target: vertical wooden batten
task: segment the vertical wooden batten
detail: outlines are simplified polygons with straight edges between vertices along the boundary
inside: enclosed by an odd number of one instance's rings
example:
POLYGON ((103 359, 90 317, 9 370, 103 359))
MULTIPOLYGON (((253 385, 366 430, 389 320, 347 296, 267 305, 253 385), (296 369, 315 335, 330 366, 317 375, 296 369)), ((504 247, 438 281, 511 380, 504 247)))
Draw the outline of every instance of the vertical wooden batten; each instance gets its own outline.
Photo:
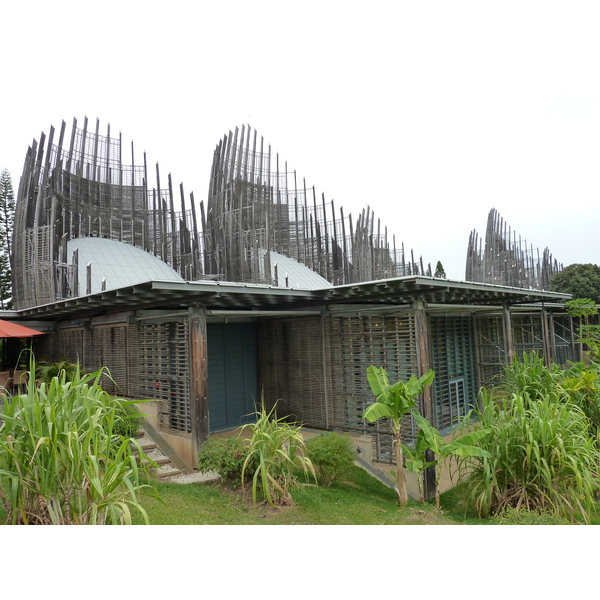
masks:
MULTIPOLYGON (((425 302, 422 300, 416 300, 414 304, 414 309, 415 331, 417 339, 417 353, 418 377, 422 376, 430 369, 432 364, 430 352, 430 333, 428 319, 425 308, 425 302)), ((431 385, 425 387, 422 396, 420 408, 421 414, 431 423, 435 425, 435 417, 433 399, 433 390, 431 385)), ((429 499, 435 497, 435 467, 430 467, 425 471, 424 486, 424 490, 425 498, 429 499)), ((426 458, 429 461, 433 459, 433 455, 431 451, 427 449, 426 458)))
POLYGON ((510 307, 508 305, 504 305, 502 313, 502 318, 504 333, 504 344, 505 348, 506 360, 508 365, 512 364, 514 357, 515 352, 514 349, 510 311, 510 307))
POLYGON ((193 456, 197 457, 200 445, 209 438, 208 385, 207 338, 205 311, 199 308, 189 308, 188 315, 189 324, 190 362, 190 408, 193 456))

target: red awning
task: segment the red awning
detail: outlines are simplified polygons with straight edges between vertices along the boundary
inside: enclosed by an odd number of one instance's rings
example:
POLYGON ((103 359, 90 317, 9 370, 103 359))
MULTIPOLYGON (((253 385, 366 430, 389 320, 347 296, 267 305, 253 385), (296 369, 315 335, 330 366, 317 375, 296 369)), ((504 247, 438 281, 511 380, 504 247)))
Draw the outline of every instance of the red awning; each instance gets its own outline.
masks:
POLYGON ((32 337, 38 335, 43 335, 44 333, 27 327, 9 322, 4 320, 0 320, 0 338, 21 338, 32 337))

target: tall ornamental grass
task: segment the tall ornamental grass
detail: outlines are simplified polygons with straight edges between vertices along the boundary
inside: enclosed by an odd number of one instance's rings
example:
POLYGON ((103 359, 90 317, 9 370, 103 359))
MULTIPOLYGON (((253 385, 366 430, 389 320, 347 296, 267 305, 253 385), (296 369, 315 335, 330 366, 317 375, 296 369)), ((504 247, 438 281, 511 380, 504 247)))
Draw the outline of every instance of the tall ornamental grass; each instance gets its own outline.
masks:
MULTIPOLYGON (((104 370, 82 376, 77 368, 70 382, 65 372, 38 386, 30 384, 26 394, 6 399, 0 427, 0 497, 8 514, 8 522, 12 524, 131 524, 133 511, 138 511, 147 523, 147 515, 140 503, 140 493, 153 491, 140 482, 146 458, 137 440, 114 433, 124 419, 121 401, 112 397, 100 388, 99 381, 104 370)), ((31 365, 29 381, 34 382, 35 365, 31 365)))
POLYGON ((600 454, 594 439, 589 433, 589 421, 581 409, 569 401, 558 402, 555 395, 538 396, 535 400, 525 394, 513 394, 510 398, 497 401, 485 390, 482 394, 482 409, 477 414, 482 426, 492 433, 477 442, 490 456, 463 459, 459 468, 470 474, 465 490, 468 501, 481 516, 495 515, 510 507, 554 514, 569 518, 575 513, 580 513, 587 522, 595 507, 595 493, 600 483, 600 454))
POLYGON ((534 400, 557 392, 557 382, 562 376, 562 370, 555 365, 547 367, 542 356, 536 352, 529 352, 519 356, 515 356, 512 362, 504 366, 498 388, 498 392, 504 392, 508 398, 511 394, 520 394, 525 398, 534 400))
POLYGON ((242 487, 245 483, 246 475, 250 473, 252 481, 252 496, 255 504, 260 497, 273 506, 291 504, 292 500, 290 490, 296 481, 294 471, 299 470, 316 478, 315 470, 311 461, 304 453, 305 445, 300 426, 287 424, 284 418, 277 418, 274 407, 268 412, 262 403, 256 414, 256 422, 242 426, 251 430, 252 435, 248 443, 248 452, 242 468, 242 487))

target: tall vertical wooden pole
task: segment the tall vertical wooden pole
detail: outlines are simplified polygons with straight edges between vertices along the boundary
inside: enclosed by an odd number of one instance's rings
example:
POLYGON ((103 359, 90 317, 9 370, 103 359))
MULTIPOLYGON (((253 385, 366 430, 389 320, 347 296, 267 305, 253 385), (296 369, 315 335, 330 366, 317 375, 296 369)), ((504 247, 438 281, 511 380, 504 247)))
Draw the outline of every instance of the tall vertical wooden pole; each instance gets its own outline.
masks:
POLYGON ((193 307, 188 310, 190 361, 190 388, 189 395, 193 456, 197 457, 201 444, 209 438, 208 382, 207 339, 206 320, 203 309, 193 307))
POLYGON ((546 366, 550 366, 551 363, 554 357, 553 354, 553 344, 551 344, 549 317, 549 315, 546 309, 542 307, 541 316, 542 335, 543 341, 543 345, 544 357, 546 366))
POLYGON ((512 364, 514 357, 514 348, 512 332, 512 327, 510 313, 510 309, 508 305, 503 306, 503 314, 504 344, 505 348, 506 360, 508 365, 512 364))
MULTIPOLYGON (((419 377, 423 376, 431 367, 430 344, 430 335, 427 316, 425 308, 425 302, 422 300, 417 300, 414 305, 415 332, 417 340, 417 352, 418 374, 419 377)), ((433 395, 431 386, 426 386, 423 392, 420 409, 421 414, 433 424, 435 425, 435 415, 433 403, 433 395)), ((431 467, 426 470, 424 480, 424 493, 426 500, 435 497, 435 467, 431 467)), ((429 461, 433 460, 433 453, 429 449, 426 454, 426 460, 429 461)))

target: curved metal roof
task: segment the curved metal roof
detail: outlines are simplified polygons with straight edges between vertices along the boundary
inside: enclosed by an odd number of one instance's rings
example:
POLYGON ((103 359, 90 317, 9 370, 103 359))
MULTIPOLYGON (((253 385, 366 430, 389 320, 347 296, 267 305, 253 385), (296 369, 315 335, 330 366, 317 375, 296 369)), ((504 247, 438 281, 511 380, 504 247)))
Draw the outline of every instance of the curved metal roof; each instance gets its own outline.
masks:
POLYGON ((74 250, 78 249, 78 264, 79 296, 102 292, 102 281, 106 280, 105 291, 122 288, 149 281, 163 281, 180 282, 184 279, 167 264, 157 257, 134 246, 115 240, 93 237, 71 239, 67 243, 67 252, 70 257, 74 250), (91 264, 91 291, 86 290, 87 264, 91 264))

